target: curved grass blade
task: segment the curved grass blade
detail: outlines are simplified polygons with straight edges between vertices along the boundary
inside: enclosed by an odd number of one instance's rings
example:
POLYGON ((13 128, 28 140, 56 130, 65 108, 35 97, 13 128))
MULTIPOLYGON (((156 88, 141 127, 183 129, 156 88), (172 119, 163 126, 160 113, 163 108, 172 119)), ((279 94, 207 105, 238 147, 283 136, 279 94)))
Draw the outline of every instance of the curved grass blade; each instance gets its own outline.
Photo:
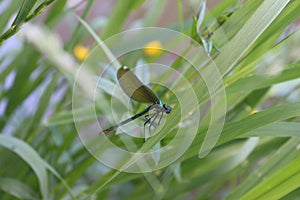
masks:
POLYGON ((39 183, 40 191, 41 195, 43 199, 49 199, 49 187, 48 176, 44 162, 42 159, 34 149, 26 143, 16 138, 2 134, 1 136, 0 134, 0 146, 3 147, 7 148, 14 152, 24 160, 32 169, 37 177, 39 183))

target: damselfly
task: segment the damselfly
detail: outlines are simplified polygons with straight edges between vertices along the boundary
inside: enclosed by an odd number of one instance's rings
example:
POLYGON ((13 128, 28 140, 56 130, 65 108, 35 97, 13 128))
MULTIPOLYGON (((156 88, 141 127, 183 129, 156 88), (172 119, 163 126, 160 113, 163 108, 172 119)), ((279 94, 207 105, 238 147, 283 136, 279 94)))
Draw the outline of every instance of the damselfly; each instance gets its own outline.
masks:
POLYGON ((128 67, 124 66, 118 70, 117 74, 117 78, 122 89, 126 94, 131 99, 141 103, 152 103, 147 108, 142 111, 123 121, 116 125, 102 131, 100 134, 106 134, 111 131, 115 130, 119 127, 128 123, 140 117, 145 115, 145 120, 144 127, 149 124, 149 132, 152 126, 155 128, 154 122, 158 119, 158 126, 162 119, 163 113, 168 114, 171 112, 172 108, 166 104, 163 103, 151 89, 142 83, 128 67), (150 111, 154 111, 152 114, 146 114, 150 111))

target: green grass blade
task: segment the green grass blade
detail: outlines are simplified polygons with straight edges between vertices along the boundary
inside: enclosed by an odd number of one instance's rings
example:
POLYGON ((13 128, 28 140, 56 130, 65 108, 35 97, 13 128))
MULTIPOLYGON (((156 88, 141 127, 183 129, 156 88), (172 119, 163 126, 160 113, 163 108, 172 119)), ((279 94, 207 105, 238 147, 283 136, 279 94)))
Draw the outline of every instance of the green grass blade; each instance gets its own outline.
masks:
POLYGON ((23 199, 34 200, 40 199, 38 197, 29 186, 18 180, 10 178, 0 178, 0 186, 1 190, 2 190, 15 197, 19 199, 23 199))
POLYGON ((22 5, 13 23, 12 22, 12 26, 17 26, 21 25, 24 22, 26 18, 29 14, 31 10, 34 6, 37 1, 38 0, 24 0, 22 5))
MULTIPOLYGON (((295 172, 290 172, 283 170, 287 167, 291 166, 295 166, 292 162, 299 162, 299 152, 295 150, 299 144, 300 138, 292 138, 279 148, 275 154, 273 152, 271 157, 252 174, 239 186, 226 198, 229 199, 240 199, 240 197, 245 195, 249 191, 253 189, 256 190, 258 195, 262 195, 262 190, 258 192, 255 188, 260 182, 264 187, 263 191, 272 188, 263 183, 265 179, 274 181, 274 186, 282 182, 281 180, 274 180, 272 177, 279 173, 279 174, 286 173, 284 178, 289 178, 289 174, 295 172)), ((255 198, 256 194, 251 192, 251 199, 255 198)), ((262 189, 261 186, 257 187, 262 189)), ((298 172, 299 174, 299 167, 298 172)))
POLYGON ((1 146, 9 149, 14 152, 24 160, 32 169, 35 173, 39 181, 39 185, 41 193, 41 195, 44 199, 48 199, 49 197, 49 188, 48 177, 46 169, 44 165, 44 161, 43 160, 34 149, 27 144, 20 140, 19 139, 1 134, 0 137, 0 144, 1 146))
MULTIPOLYGON (((294 190, 300 187, 300 167, 299 169, 300 163, 300 157, 298 153, 298 157, 287 165, 287 166, 283 168, 279 171, 273 175, 267 178, 239 199, 245 200, 256 199, 263 199, 261 200, 268 199, 280 199, 294 190)), ((292 146, 297 149, 297 146, 292 146)))

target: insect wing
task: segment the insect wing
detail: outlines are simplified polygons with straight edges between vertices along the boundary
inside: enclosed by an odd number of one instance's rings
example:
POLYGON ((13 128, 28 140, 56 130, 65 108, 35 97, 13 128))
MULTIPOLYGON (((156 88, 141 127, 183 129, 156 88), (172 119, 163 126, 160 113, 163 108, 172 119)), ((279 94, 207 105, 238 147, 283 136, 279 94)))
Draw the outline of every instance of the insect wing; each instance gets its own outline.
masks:
POLYGON ((128 67, 124 66, 119 69, 117 73, 117 77, 121 87, 126 94, 127 96, 136 101, 144 103, 154 103, 159 101, 158 97, 157 97, 151 89, 143 84, 128 67))

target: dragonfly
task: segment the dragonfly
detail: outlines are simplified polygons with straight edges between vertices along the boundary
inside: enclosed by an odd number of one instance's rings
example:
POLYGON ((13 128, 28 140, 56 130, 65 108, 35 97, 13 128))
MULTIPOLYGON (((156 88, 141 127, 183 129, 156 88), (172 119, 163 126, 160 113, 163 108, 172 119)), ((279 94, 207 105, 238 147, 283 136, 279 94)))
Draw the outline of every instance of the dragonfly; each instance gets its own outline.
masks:
POLYGON ((102 131, 100 134, 106 134, 117 129, 117 128, 126 124, 140 117, 145 115, 144 129, 149 123, 149 132, 152 126, 155 128, 154 122, 159 118, 157 125, 159 125, 162 119, 163 113, 168 114, 172 111, 172 107, 166 104, 164 104, 150 88, 142 83, 132 71, 126 66, 122 66, 117 73, 117 78, 120 85, 122 89, 128 97, 135 101, 142 103, 146 103, 151 104, 140 112, 121 122, 120 123, 102 131), (152 113, 148 115, 149 111, 155 111, 152 113))

